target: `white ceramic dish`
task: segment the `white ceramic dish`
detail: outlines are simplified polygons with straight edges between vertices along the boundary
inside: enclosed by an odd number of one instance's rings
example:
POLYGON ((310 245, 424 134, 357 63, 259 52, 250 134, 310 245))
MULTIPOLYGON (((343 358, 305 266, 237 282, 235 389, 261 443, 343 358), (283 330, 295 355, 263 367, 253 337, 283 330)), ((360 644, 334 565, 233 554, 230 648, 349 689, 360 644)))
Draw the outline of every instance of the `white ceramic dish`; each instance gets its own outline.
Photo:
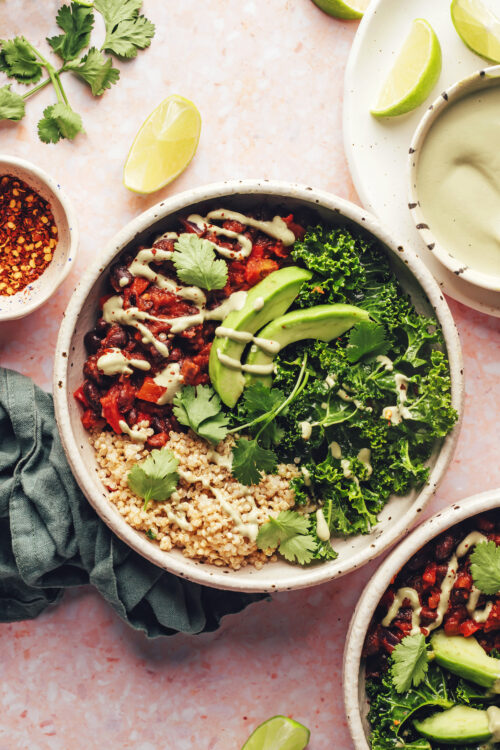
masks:
POLYGON ((410 145, 409 162, 409 209, 416 227, 426 246, 440 262, 452 272, 466 281, 485 289, 500 292, 500 277, 484 273, 473 268, 458 259, 450 252, 451 248, 442 245, 433 233, 430 223, 420 206, 417 176, 420 156, 428 133, 432 126, 441 115, 458 101, 469 94, 478 93, 492 87, 500 85, 500 66, 493 66, 476 72, 454 84, 439 96, 430 106, 418 125, 410 145))
POLYGON ((500 508, 500 488, 470 497, 459 502, 436 514, 421 525, 390 554, 367 584, 359 600, 350 624, 344 655, 343 678, 345 708, 349 727, 356 750, 370 750, 368 739, 370 730, 366 717, 368 710, 365 692, 364 670, 361 655, 364 642, 371 619, 380 600, 394 576, 414 554, 432 539, 461 521, 491 509, 500 508))
POLYGON ((52 260, 44 273, 35 281, 13 296, 0 295, 0 322, 24 317, 37 309, 48 300, 68 275, 74 263, 78 247, 78 226, 74 210, 57 182, 37 166, 17 157, 0 153, 0 175, 13 175, 26 183, 50 204, 58 230, 58 240, 52 260))
POLYGON ((399 48, 409 31, 413 19, 422 17, 429 21, 439 37, 443 52, 443 66, 441 76, 432 98, 455 82, 488 65, 464 45, 453 27, 449 11, 450 3, 431 0, 372 0, 361 22, 350 53, 345 75, 344 109, 343 120, 345 149, 354 184, 364 206, 390 227, 399 243, 415 251, 421 258, 445 292, 455 299, 477 310, 500 317, 500 293, 475 286, 441 264, 424 242, 416 229, 408 207, 408 153, 413 134, 431 99, 413 112, 401 117, 378 121, 370 115, 369 111, 399 48))
POLYGON ((451 458, 459 429, 459 424, 436 449, 431 461, 432 467, 429 482, 419 493, 413 493, 404 498, 392 498, 382 512, 380 524, 370 535, 334 542, 339 554, 338 560, 303 569, 285 562, 269 563, 259 570, 249 566, 234 572, 188 559, 179 551, 164 552, 128 525, 107 498, 106 492, 96 475, 97 467, 93 451, 80 420, 80 411, 72 396, 82 379, 82 365, 86 358, 83 342, 84 333, 94 325, 99 298, 104 292, 109 264, 125 248, 134 247, 151 234, 162 232, 172 227, 176 214, 194 212, 201 213, 213 205, 244 210, 263 203, 292 212, 299 207, 312 209, 319 219, 328 223, 360 226, 378 238, 387 249, 402 284, 422 311, 434 309, 442 327, 450 362, 453 406, 462 413, 463 383, 461 352, 456 329, 447 305, 430 273, 413 253, 397 246, 392 238, 373 217, 354 205, 323 192, 287 183, 249 180, 226 182, 192 190, 173 197, 144 212, 121 230, 101 252, 99 264, 94 264, 82 278, 70 301, 61 328, 56 352, 54 390, 56 415, 63 444, 77 480, 92 505, 113 531, 135 550, 156 564, 178 575, 210 586, 243 591, 264 591, 287 590, 315 585, 349 572, 374 558, 407 532, 433 494, 451 458))

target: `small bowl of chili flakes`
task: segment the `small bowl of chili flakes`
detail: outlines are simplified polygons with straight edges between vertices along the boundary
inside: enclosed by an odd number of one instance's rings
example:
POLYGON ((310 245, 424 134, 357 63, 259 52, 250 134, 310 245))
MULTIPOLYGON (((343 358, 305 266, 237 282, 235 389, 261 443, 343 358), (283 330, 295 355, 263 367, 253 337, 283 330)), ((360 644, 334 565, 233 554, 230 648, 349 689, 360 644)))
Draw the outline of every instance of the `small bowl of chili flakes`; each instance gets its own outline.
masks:
POLYGON ((12 320, 28 315, 47 301, 67 276, 74 262, 78 244, 78 231, 75 213, 58 184, 40 168, 31 163, 13 156, 0 155, 0 321, 12 320))

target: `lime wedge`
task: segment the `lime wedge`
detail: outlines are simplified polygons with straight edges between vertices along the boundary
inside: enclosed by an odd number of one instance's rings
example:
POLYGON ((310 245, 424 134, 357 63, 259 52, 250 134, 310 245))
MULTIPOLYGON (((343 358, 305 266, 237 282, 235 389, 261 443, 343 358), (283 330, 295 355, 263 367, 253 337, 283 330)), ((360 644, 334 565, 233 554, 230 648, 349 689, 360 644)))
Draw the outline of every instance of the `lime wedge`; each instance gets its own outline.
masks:
POLYGON ((279 715, 269 719, 256 728, 244 745, 242 750, 304 750, 308 743, 310 735, 310 731, 301 724, 287 717, 279 715))
POLYGON ((464 43, 475 53, 493 62, 500 63, 500 18, 481 0, 453 0, 451 7, 451 17, 456 30, 464 43))
POLYGON ((201 119, 199 111, 193 103, 179 95, 172 95, 165 99, 150 115, 143 124, 137 134, 128 155, 124 169, 124 185, 130 190, 143 194, 152 193, 174 180, 188 165, 196 152, 201 128, 201 119))
POLYGON ((414 109, 424 102, 437 82, 441 71, 442 56, 438 38, 429 23, 421 18, 413 21, 411 30, 380 93, 378 101, 371 114, 379 118, 401 115, 414 109))
POLYGON ((362 17, 369 4, 370 0, 352 0, 349 2, 345 2, 342 0, 313 0, 314 3, 326 13, 334 17, 342 19, 358 19, 362 17))

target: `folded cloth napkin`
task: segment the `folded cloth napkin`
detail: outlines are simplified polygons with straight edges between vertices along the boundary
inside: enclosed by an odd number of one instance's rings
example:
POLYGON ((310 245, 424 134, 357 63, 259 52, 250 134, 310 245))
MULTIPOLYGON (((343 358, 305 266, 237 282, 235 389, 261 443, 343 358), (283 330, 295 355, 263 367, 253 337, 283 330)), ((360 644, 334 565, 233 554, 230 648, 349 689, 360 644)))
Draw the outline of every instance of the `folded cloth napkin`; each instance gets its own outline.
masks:
POLYGON ((151 637, 216 630, 223 615, 237 612, 263 597, 222 591, 197 585, 168 573, 147 561, 119 540, 98 517, 77 486, 65 457, 55 423, 52 396, 39 389, 28 377, 0 367, 0 622, 7 622, 33 618, 62 597, 64 588, 90 583, 95 586, 122 619, 151 637))

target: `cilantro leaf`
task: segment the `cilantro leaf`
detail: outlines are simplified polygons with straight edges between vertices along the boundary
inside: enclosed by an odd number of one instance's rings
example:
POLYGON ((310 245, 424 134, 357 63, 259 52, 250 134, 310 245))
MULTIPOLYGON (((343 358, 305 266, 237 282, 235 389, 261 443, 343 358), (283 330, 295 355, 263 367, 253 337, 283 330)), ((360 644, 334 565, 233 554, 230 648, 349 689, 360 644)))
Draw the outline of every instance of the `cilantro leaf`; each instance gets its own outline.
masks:
POLYGON ((470 556, 472 577, 477 588, 487 595, 493 595, 500 592, 500 547, 493 541, 478 543, 470 556))
POLYGON ((391 656, 392 661, 391 672, 393 682, 397 691, 402 693, 410 689, 412 685, 416 687, 424 680, 428 669, 428 664, 426 644, 424 635, 419 633, 414 635, 406 636, 394 649, 391 656))
POLYGON ((116 68, 112 67, 112 58, 105 56, 101 51, 94 47, 92 47, 87 54, 77 61, 71 61, 67 63, 66 68, 70 70, 83 80, 90 85, 93 96, 101 96, 105 91, 118 81, 121 72, 116 68))
POLYGON ((216 258, 212 243, 193 234, 181 234, 175 245, 175 251, 172 258, 179 279, 189 284, 196 285, 208 290, 219 289, 223 288, 227 281, 228 268, 224 260, 216 258))
POLYGON ((207 385, 196 386, 186 386, 175 395, 173 411, 179 422, 184 425, 189 427, 196 433, 210 442, 217 443, 225 437, 227 433, 228 418, 222 413, 219 397, 211 387, 207 385))
POLYGON ((43 113, 44 117, 38 122, 38 133, 41 140, 46 143, 55 143, 62 138, 67 138, 72 140, 79 132, 83 131, 83 125, 80 115, 72 110, 70 106, 62 102, 46 107, 43 113))
POLYGON ((233 454, 232 475, 241 483, 245 485, 251 485, 260 483, 262 473, 272 473, 276 470, 277 460, 276 454, 271 450, 266 449, 259 446, 256 440, 249 440, 245 438, 240 438, 236 442, 233 454))
POLYGON ((252 435, 259 431, 259 439, 263 446, 268 448, 273 444, 278 444, 282 435, 282 431, 278 426, 277 422, 271 419, 264 427, 265 417, 272 414, 275 409, 284 401, 285 397, 282 391, 278 389, 265 386, 262 382, 258 381, 248 386, 244 391, 240 407, 240 414, 245 415, 245 419, 252 435))
POLYGON ((283 541, 277 550, 290 562, 297 562, 303 565, 309 563, 313 558, 313 554, 316 548, 316 540, 310 535, 296 535, 290 539, 283 541))
POLYGON ((130 489, 137 495, 145 500, 144 508, 146 508, 150 500, 162 502, 169 498, 176 488, 179 480, 177 469, 179 461, 173 452, 165 447, 160 450, 153 450, 145 460, 140 463, 134 465, 128 475, 127 481, 130 489))
POLYGON ((49 44, 55 52, 65 61, 73 60, 89 43, 94 21, 92 8, 79 5, 73 2, 71 5, 65 5, 61 6, 57 14, 56 19, 57 24, 65 33, 60 35, 47 38, 49 44))
POLYGON ((143 49, 149 46, 155 32, 155 25, 138 13, 143 0, 95 0, 94 7, 103 17, 107 34, 101 48, 119 57, 132 58, 136 56, 139 49, 143 49))
POLYGON ((22 119, 25 114, 25 103, 22 96, 11 90, 11 83, 0 88, 0 120, 5 119, 13 120, 17 121, 22 119))
POLYGON ((346 357, 350 363, 354 363, 367 354, 376 355, 384 354, 388 351, 389 345, 385 338, 385 330, 383 325, 370 321, 361 321, 352 328, 349 335, 349 342, 346 351, 346 357))
POLYGON ((0 71, 4 72, 9 76, 24 84, 35 83, 41 78, 42 72, 42 63, 36 55, 30 43, 22 36, 9 40, 0 40, 0 71))
POLYGON ((270 517, 268 521, 260 527, 256 542, 258 548, 264 550, 278 547, 278 551, 289 561, 305 564, 311 561, 316 545, 314 537, 308 534, 309 520, 306 515, 302 515, 295 511, 281 511, 276 518, 270 517))

